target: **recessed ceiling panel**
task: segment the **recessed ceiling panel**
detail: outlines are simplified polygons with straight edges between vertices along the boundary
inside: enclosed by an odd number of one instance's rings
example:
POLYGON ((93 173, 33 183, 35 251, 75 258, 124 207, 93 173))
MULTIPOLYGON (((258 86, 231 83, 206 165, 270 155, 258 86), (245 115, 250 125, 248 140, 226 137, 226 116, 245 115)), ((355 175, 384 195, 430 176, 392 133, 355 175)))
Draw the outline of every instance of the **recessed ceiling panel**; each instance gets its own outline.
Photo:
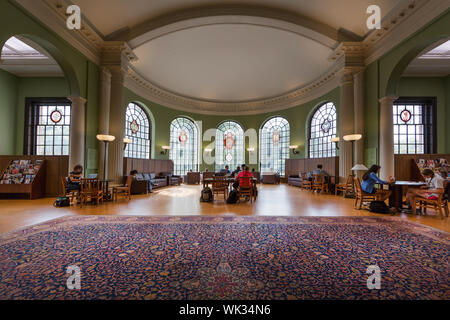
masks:
POLYGON ((220 24, 193 28, 180 31, 157 38, 133 50, 140 59, 133 64, 139 74, 154 84, 172 92, 185 96, 204 100, 233 102, 255 100, 277 96, 306 85, 320 76, 333 64, 326 59, 332 51, 327 47, 297 34, 273 28, 243 24, 220 24))

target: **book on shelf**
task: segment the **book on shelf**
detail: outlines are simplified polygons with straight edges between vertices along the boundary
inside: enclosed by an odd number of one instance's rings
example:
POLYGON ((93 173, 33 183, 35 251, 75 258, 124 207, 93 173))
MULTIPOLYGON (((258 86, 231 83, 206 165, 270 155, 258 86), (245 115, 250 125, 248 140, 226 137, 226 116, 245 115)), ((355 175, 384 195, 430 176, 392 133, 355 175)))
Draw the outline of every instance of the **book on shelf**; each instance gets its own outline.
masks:
POLYGON ((28 160, 13 160, 6 170, 2 175, 0 180, 0 184, 31 184, 34 180, 43 163, 43 160, 36 160, 35 164, 28 160))

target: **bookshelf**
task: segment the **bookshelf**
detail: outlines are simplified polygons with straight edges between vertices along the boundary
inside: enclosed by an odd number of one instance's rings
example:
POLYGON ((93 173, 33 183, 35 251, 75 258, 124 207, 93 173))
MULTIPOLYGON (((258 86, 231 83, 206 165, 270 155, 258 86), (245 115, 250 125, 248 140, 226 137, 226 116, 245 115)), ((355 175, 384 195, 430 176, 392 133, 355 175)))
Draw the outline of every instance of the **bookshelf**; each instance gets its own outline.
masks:
POLYGON ((27 194, 31 200, 43 197, 45 193, 45 175, 46 165, 45 160, 12 160, 2 174, 0 178, 0 194, 27 194))

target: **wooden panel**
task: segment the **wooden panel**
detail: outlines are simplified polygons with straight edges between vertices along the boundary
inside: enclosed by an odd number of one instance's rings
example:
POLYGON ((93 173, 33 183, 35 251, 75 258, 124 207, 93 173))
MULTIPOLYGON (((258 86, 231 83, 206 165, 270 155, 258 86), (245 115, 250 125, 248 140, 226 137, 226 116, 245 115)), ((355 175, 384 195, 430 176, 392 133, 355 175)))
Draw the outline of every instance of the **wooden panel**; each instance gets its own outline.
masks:
POLYGON ((418 155, 395 155, 394 160, 394 170, 396 180, 401 180, 412 181, 419 180, 420 177, 418 177, 414 167, 415 163, 417 163, 419 159, 431 160, 435 160, 439 158, 444 158, 450 163, 450 154, 420 154, 418 155))
POLYGON ((124 163, 123 174, 128 175, 131 170, 136 170, 141 173, 153 173, 158 174, 162 172, 173 172, 173 160, 167 160, 145 159, 140 159, 124 158, 124 163))
POLYGON ((61 177, 66 177, 69 171, 68 164, 69 156, 40 156, 18 155, 0 155, 0 170, 2 175, 8 164, 13 160, 31 160, 34 162, 37 160, 46 160, 45 177, 45 196, 49 196, 54 197, 63 194, 63 189, 61 183, 61 177))
POLYGON ((318 165, 322 163, 323 170, 327 172, 330 176, 338 177, 339 171, 339 157, 332 157, 330 158, 308 159, 292 159, 286 160, 286 175, 297 175, 301 172, 308 172, 316 170, 318 165))

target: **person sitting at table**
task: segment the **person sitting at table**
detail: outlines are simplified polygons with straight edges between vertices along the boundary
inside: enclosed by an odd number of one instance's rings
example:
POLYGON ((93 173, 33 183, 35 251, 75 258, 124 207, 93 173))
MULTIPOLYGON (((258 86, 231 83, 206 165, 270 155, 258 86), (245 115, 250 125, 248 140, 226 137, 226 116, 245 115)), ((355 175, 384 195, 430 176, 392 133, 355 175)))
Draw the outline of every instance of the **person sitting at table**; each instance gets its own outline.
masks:
POLYGON ((76 165, 73 170, 74 171, 70 172, 69 176, 67 179, 68 183, 66 189, 67 192, 76 191, 81 191, 81 187, 80 183, 83 176, 83 166, 79 165, 76 165))
POLYGON ((430 169, 424 169, 422 174, 427 184, 426 186, 422 186, 419 188, 409 188, 406 195, 406 199, 408 204, 408 210, 411 210, 414 214, 416 211, 416 200, 424 199, 428 199, 432 200, 434 199, 438 199, 440 193, 444 193, 444 179, 439 175, 434 173, 434 171, 430 169))
POLYGON ((238 189, 239 186, 243 186, 243 180, 245 179, 241 179, 239 178, 246 177, 253 177, 253 174, 249 171, 249 167, 245 165, 243 165, 243 170, 236 176, 236 180, 233 185, 234 190, 235 189, 238 189))
POLYGON ((239 165, 232 173, 233 177, 236 177, 239 172, 241 171, 241 167, 239 165))
POLYGON ((381 167, 377 165, 372 165, 370 169, 363 175, 362 180, 361 186, 362 190, 367 193, 374 194, 377 201, 385 201, 391 195, 391 191, 387 190, 379 189, 375 188, 375 184, 379 184, 382 185, 394 183, 395 181, 391 176, 388 181, 381 180, 377 175, 381 167))
MULTIPOLYGON (((138 173, 138 171, 137 170, 133 170, 131 171, 130 172, 130 176, 133 176, 133 179, 136 180, 141 180, 143 179, 139 179, 137 175, 138 173)), ((154 184, 150 181, 147 181, 148 188, 148 192, 151 193, 152 193, 152 184, 154 184)))
POLYGON ((229 166, 227 165, 226 164, 225 168, 220 171, 220 172, 225 174, 226 175, 230 174, 232 172, 229 170, 229 166))

